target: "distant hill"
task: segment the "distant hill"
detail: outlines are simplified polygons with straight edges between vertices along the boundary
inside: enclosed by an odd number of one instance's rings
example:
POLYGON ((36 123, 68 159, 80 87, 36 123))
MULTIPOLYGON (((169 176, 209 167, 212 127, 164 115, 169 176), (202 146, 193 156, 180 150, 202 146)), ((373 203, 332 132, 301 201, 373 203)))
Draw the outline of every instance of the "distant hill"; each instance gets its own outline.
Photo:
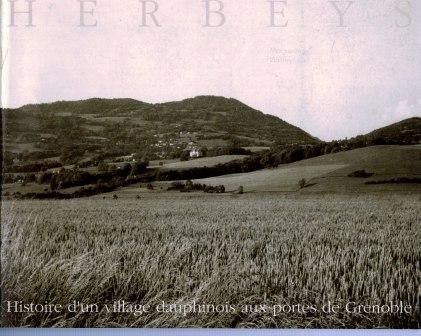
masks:
POLYGON ((379 129, 373 131, 362 137, 369 139, 383 139, 389 143, 393 142, 400 143, 408 143, 406 144, 415 143, 421 143, 421 117, 414 117, 407 119, 401 121, 379 129))
POLYGON ((301 148, 305 153, 304 158, 362 147, 387 144, 412 144, 421 143, 421 118, 415 117, 348 140, 336 141, 325 143, 277 117, 263 113, 235 99, 215 96, 200 96, 180 101, 152 104, 130 99, 107 99, 95 98, 78 101, 62 101, 45 104, 28 105, 15 109, 2 109, 5 125, 3 140, 8 165, 47 161, 59 162, 64 165, 77 164, 81 167, 94 167, 104 160, 115 162, 118 158, 136 155, 149 160, 163 160, 180 158, 187 148, 198 147, 209 156, 232 155, 244 155, 248 153, 232 150, 242 148, 271 148, 280 153, 286 148, 301 148))
POLYGON ((62 174, 71 174, 72 185, 96 184, 104 178, 96 178, 105 172, 109 183, 127 179, 130 174, 132 180, 143 179, 136 167, 150 165, 146 178, 162 181, 197 179, 201 177, 219 176, 202 181, 211 185, 224 184, 230 191, 241 185, 251 191, 297 191, 299 179, 306 179, 310 184, 306 191, 325 191, 370 190, 386 188, 363 183, 367 181, 385 184, 392 189, 400 188, 406 190, 409 178, 415 186, 407 188, 418 188, 421 168, 420 146, 407 146, 421 143, 421 118, 417 117, 405 120, 354 138, 328 142, 322 142, 300 129, 278 118, 254 109, 235 99, 211 96, 200 96, 180 101, 155 104, 150 104, 131 99, 104 99, 96 98, 72 102, 64 101, 47 104, 27 105, 17 109, 3 109, 2 114, 6 126, 2 138, 5 151, 2 161, 7 180, 17 189, 36 186, 43 190, 52 180, 52 173, 65 168, 62 174), (352 178, 347 175, 364 175, 369 172, 369 180, 352 178), (255 148, 259 154, 253 154, 245 148, 255 148))
POLYGON ((278 141, 288 143, 306 143, 319 142, 315 138, 298 128, 274 116, 265 114, 246 105, 236 99, 213 96, 199 96, 181 101, 155 104, 150 104, 131 99, 102 99, 96 98, 79 101, 64 101, 47 104, 27 105, 15 110, 6 110, 7 115, 11 117, 11 112, 18 116, 23 114, 40 115, 52 115, 64 117, 69 114, 83 118, 87 115, 97 119, 109 117, 116 119, 110 120, 116 123, 131 120, 137 125, 141 121, 148 123, 165 123, 190 132, 201 131, 214 134, 226 133, 234 136, 247 137, 260 141, 278 141))
POLYGON ((302 130, 274 116, 265 114, 244 104, 236 99, 212 96, 200 96, 180 101, 155 104, 150 104, 131 99, 104 99, 96 98, 79 101, 62 101, 46 104, 28 105, 15 109, 4 109, 6 150, 13 153, 23 153, 41 151, 49 151, 55 155, 67 148, 73 147, 71 156, 87 159, 94 154, 115 152, 124 153, 147 153, 153 159, 165 159, 179 156, 179 152, 192 142, 205 148, 267 146, 277 143, 288 145, 293 144, 312 144, 321 142, 302 130))
POLYGON ((141 109, 145 107, 151 106, 151 104, 144 103, 133 99, 111 99, 94 98, 90 99, 77 101, 60 101, 51 103, 35 104, 25 105, 17 110, 34 113, 41 112, 63 113, 84 114, 94 114, 98 113, 106 115, 114 113, 121 113, 133 111, 141 109))

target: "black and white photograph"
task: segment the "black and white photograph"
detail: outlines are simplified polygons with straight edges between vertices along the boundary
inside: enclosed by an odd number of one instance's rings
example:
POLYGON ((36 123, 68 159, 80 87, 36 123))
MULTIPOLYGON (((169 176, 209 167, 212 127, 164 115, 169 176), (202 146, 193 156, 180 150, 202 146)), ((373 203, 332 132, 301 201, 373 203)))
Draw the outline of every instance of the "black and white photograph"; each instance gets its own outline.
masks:
POLYGON ((285 329, 421 329, 421 2, 417 0, 173 0, 4 0, 1 4, 1 314, 0 325, 6 328, 144 328, 285 329))

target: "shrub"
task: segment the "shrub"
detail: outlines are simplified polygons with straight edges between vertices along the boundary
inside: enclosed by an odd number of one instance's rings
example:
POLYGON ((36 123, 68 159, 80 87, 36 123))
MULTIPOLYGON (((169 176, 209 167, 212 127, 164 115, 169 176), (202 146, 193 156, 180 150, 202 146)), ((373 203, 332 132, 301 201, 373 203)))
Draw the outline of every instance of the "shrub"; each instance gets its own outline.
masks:
POLYGON ((374 175, 373 173, 369 173, 364 170, 358 170, 353 172, 349 174, 348 173, 348 177, 362 178, 366 178, 370 177, 374 175))
POLYGON ((188 161, 190 159, 190 155, 189 151, 183 151, 180 156, 180 161, 188 161))
POLYGON ((421 178, 416 177, 412 178, 408 177, 396 177, 398 178, 386 179, 387 180, 371 181, 365 182, 365 184, 420 184, 421 182, 421 178))
POLYGON ((299 184, 300 189, 303 189, 306 185, 306 179, 302 178, 304 179, 299 180, 298 184, 299 184))
POLYGON ((177 182, 172 182, 171 186, 166 189, 169 191, 176 190, 180 190, 184 189, 185 186, 183 182, 181 182, 175 181, 177 182))
POLYGON ((100 162, 97 167, 97 170, 100 172, 108 172, 109 167, 107 166, 109 165, 104 162, 100 162))
POLYGON ((215 187, 211 186, 205 186, 204 191, 206 193, 225 193, 225 186, 221 185, 215 187))

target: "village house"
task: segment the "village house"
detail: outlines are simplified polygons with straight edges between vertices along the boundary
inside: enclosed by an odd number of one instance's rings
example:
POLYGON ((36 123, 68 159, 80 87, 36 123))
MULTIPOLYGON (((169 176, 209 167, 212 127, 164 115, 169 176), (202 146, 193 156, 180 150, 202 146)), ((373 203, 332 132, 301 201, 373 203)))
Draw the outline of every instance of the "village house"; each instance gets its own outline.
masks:
POLYGON ((193 158, 198 158, 203 156, 203 152, 201 148, 197 146, 193 148, 190 151, 190 157, 193 158))
POLYGON ((193 142, 190 142, 186 148, 185 150, 189 152, 190 159, 191 158, 199 158, 204 156, 204 153, 203 148, 193 142))

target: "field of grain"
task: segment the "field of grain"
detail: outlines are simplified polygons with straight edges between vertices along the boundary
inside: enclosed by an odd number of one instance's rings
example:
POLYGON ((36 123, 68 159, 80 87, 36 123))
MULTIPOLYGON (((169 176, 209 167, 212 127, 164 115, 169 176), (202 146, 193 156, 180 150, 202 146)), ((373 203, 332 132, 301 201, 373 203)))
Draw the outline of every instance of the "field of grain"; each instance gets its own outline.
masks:
POLYGON ((401 301, 412 308, 411 314, 325 313, 320 310, 303 313, 281 313, 276 316, 263 311, 218 313, 214 311, 206 313, 184 312, 164 313, 153 310, 145 314, 109 313, 103 309, 89 313, 2 313, 2 324, 6 326, 81 327, 273 327, 326 328, 419 327, 421 236, 421 210, 419 197, 412 195, 359 195, 241 195, 176 195, 118 200, 87 199, 71 201, 28 201, 6 202, 2 203, 2 300, 15 300, 27 303, 69 303, 75 300, 85 303, 100 305, 120 300, 135 304, 147 304, 153 307, 162 302, 184 305, 198 303, 211 305, 228 304, 237 305, 311 305, 318 308, 330 301, 342 305, 351 301, 363 304, 384 304, 401 301))

